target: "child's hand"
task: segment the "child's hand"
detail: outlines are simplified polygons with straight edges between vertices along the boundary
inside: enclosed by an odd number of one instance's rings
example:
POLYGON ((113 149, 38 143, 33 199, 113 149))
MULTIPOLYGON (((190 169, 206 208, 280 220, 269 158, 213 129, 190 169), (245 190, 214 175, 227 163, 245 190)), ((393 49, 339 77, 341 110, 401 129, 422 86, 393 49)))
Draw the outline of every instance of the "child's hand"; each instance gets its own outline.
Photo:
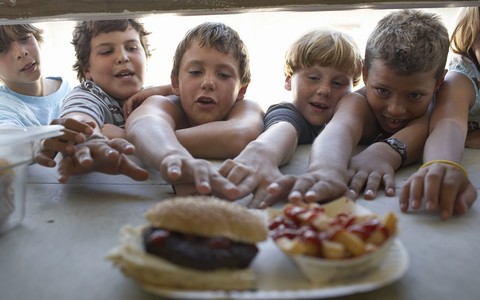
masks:
POLYGON ((419 170, 410 176, 403 186, 400 194, 399 201, 401 209, 405 212, 411 209, 420 209, 422 206, 422 198, 425 203, 425 210, 432 211, 438 210, 442 219, 447 219, 454 213, 463 214, 470 208, 477 198, 477 192, 475 188, 471 183, 466 175, 457 167, 442 163, 434 163, 419 170))
POLYGON ((35 162, 43 166, 49 167, 53 167, 57 164, 54 160, 57 153, 60 152, 67 155, 71 155, 74 153, 75 149, 74 145, 85 142, 87 137, 93 134, 93 130, 95 127, 95 123, 89 122, 83 122, 70 118, 63 118, 59 119, 55 119, 50 123, 53 124, 64 125, 63 135, 47 139, 42 142, 42 147, 35 157, 35 162))
POLYGON ((285 175, 268 187, 270 195, 264 200, 270 202, 276 198, 276 200, 283 195, 288 195, 288 200, 295 204, 313 202, 323 202, 335 199, 346 194, 348 196, 347 176, 334 170, 328 169, 330 170, 312 170, 299 176, 285 175))
POLYGON ((145 88, 136 93, 129 98, 123 105, 123 110, 125 117, 125 119, 139 106, 149 97, 154 95, 158 95, 167 96, 173 93, 172 89, 170 85, 166 85, 164 86, 160 86, 145 88))
POLYGON ((282 176, 280 170, 276 167, 265 164, 262 167, 258 168, 251 167, 234 160, 228 159, 220 166, 219 171, 221 174, 231 182, 236 185, 240 192, 239 199, 253 193, 253 197, 248 205, 250 208, 263 208, 267 207, 266 203, 263 203, 266 196, 268 195, 267 188, 271 183, 282 176))
POLYGON ((149 176, 148 172, 137 165, 126 156, 135 152, 134 146, 124 139, 114 139, 110 140, 100 137, 96 137, 76 146, 75 154, 64 156, 58 168, 59 177, 59 181, 63 183, 68 181, 70 176, 82 174, 90 172, 100 172, 113 175, 122 174, 139 181, 146 180, 149 176))
POLYGON ((175 154, 171 154, 163 159, 160 166, 160 172, 164 180, 175 186, 179 184, 193 184, 200 195, 212 195, 226 199, 238 199, 240 192, 236 186, 227 179, 222 176, 217 170, 212 163, 206 160, 187 157, 175 154))
POLYGON ((382 156, 375 153, 375 151, 366 151, 370 149, 368 148, 351 158, 349 165, 349 183, 350 192, 354 198, 357 198, 362 188, 365 186, 364 199, 374 199, 381 184, 383 184, 385 188, 385 194, 388 196, 395 196, 395 170, 388 161, 382 160, 382 156))

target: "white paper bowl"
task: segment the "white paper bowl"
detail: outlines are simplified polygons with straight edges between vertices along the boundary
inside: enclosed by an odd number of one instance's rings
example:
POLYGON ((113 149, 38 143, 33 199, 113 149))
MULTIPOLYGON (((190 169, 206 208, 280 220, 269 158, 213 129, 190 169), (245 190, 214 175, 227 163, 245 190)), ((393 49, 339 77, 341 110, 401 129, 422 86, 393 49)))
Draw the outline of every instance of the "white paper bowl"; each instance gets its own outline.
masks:
POLYGON ((302 255, 291 255, 290 257, 301 271, 309 280, 313 284, 317 285, 330 284, 334 283, 338 281, 343 281, 355 278, 373 270, 379 267, 386 257, 396 237, 391 236, 376 250, 358 257, 342 259, 328 259, 302 255))
MULTIPOLYGON (((374 249, 359 256, 335 259, 301 254, 291 254, 275 241, 275 243, 297 266, 300 270, 309 280, 312 284, 319 285, 331 284, 336 282, 343 281, 360 276, 377 268, 384 261, 396 238, 395 232, 374 249)), ((364 207, 356 204, 352 201, 343 197, 322 206, 326 215, 333 218, 339 214, 352 214, 358 216, 366 216, 375 215, 371 211, 364 207)), ((275 210, 270 213, 270 220, 274 216, 282 215, 283 211, 275 210)), ((375 217, 380 219, 380 216, 375 217)))

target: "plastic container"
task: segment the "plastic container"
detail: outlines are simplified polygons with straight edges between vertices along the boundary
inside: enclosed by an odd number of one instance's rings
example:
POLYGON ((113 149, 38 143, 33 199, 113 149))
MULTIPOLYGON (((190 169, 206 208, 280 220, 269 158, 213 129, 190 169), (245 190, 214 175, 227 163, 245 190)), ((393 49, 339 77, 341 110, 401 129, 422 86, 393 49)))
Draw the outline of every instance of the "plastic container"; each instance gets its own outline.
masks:
POLYGON ((42 139, 57 136, 62 134, 63 125, 50 125, 48 126, 31 127, 26 129, 16 128, 0 128, 0 235, 20 224, 24 217, 25 213, 25 202, 27 175, 27 168, 33 161, 36 145, 39 145, 42 139))

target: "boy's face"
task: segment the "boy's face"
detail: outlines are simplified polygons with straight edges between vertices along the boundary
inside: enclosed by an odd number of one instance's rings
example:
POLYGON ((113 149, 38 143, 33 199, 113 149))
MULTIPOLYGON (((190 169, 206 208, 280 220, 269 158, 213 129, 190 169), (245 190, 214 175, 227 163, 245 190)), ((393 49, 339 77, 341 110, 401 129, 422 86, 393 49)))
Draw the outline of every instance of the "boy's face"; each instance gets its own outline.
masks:
POLYGON ((317 64, 311 67, 300 69, 294 72, 292 76, 287 76, 285 80, 285 88, 293 93, 293 104, 303 117, 311 124, 319 127, 329 121, 333 116, 335 107, 341 97, 353 90, 353 82, 352 77, 332 67, 322 67, 317 64))
POLYGON ((178 78, 172 78, 172 84, 173 92, 180 97, 183 108, 192 126, 225 119, 236 101, 243 99, 247 87, 242 87, 240 81, 239 66, 239 62, 232 53, 226 54, 221 52, 213 48, 201 47, 197 41, 193 41, 191 45, 184 54, 181 60, 178 78))
POLYGON ((431 102, 434 94, 442 82, 444 77, 435 80, 435 70, 407 75, 399 75, 392 71, 390 67, 384 65, 382 60, 375 59, 372 62, 370 70, 366 71, 364 67, 364 80, 368 102, 376 118, 383 130, 390 133, 394 133, 403 128, 411 120, 422 116, 426 113, 431 102))
POLYGON ((33 34, 29 33, 12 42, 6 50, 0 52, 0 79, 10 88, 27 83, 32 83, 36 81, 41 77, 40 58, 40 52, 38 43, 33 34))
POLYGON ((130 27, 125 31, 114 31, 97 35, 91 41, 91 50, 89 60, 89 68, 85 73, 85 77, 94 82, 108 94, 117 100, 121 101, 127 99, 132 95, 140 90, 143 86, 146 69, 146 55, 143 47, 140 41, 139 33, 134 29, 130 27))

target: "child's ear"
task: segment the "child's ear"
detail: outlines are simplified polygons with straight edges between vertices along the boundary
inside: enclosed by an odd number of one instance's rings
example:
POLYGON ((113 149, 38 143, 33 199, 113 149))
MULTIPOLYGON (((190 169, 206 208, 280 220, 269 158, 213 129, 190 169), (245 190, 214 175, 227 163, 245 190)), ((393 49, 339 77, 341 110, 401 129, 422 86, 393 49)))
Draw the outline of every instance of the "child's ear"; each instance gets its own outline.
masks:
POLYGON ((242 86, 239 91, 237 96, 236 101, 239 101, 244 99, 248 86, 249 85, 244 85, 246 86, 242 86))
POLYGON ((290 75, 286 76, 285 79, 284 88, 289 91, 291 91, 291 80, 292 76, 290 75))
POLYGON ((92 80, 92 78, 91 73, 87 70, 88 71, 84 71, 84 76, 86 80, 92 80))
POLYGON ((363 64, 362 69, 362 77, 364 84, 366 84, 368 77, 368 71, 365 65, 366 64, 363 64))
POLYGON ((179 89, 179 83, 178 76, 171 76, 171 81, 172 93, 177 96, 180 96, 179 89))
POLYGON ((435 92, 437 92, 440 88, 443 82, 444 82, 444 78, 446 75, 448 71, 448 70, 445 69, 442 75, 437 79, 435 87, 435 92))

